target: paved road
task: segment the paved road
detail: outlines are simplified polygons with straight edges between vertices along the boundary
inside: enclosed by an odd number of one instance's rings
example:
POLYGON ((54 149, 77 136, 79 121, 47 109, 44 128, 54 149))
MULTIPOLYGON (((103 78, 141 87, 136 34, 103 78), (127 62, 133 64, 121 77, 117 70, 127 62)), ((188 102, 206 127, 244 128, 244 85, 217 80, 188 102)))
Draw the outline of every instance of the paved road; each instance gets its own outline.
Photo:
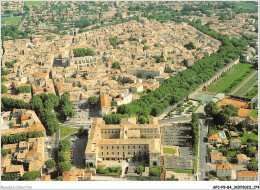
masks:
POLYGON ((256 75, 258 71, 253 72, 242 84, 241 84, 234 90, 230 93, 230 95, 234 95, 241 87, 248 83, 249 80, 254 76, 255 76, 255 73, 256 75))
POLYGON ((208 126, 205 124, 205 120, 204 119, 200 119, 200 126, 199 149, 199 166, 198 173, 199 171, 199 176, 198 180, 201 181, 205 179, 206 177, 206 173, 208 170, 207 164, 206 161, 206 155, 208 154, 207 149, 207 143, 202 140, 206 137, 207 137, 208 130, 208 126))
POLYGON ((191 115, 187 116, 183 116, 170 119, 160 120, 159 119, 159 124, 170 123, 178 121, 185 121, 189 122, 191 119, 191 115))

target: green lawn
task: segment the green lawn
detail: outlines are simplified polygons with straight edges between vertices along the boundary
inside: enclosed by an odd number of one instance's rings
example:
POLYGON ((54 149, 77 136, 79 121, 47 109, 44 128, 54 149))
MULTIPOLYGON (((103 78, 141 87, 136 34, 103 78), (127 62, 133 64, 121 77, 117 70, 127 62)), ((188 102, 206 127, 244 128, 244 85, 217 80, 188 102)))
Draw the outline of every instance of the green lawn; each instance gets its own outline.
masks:
POLYGON ((26 1, 26 5, 32 5, 33 6, 34 5, 38 5, 45 4, 48 2, 46 1, 26 1))
POLYGON ((237 91, 234 95, 236 96, 243 97, 243 96, 247 90, 248 91, 256 82, 258 77, 258 73, 256 73, 250 80, 237 91))
MULTIPOLYGON (((226 89, 230 88, 230 85, 237 79, 242 77, 246 72, 250 70, 253 66, 252 64, 242 63, 238 63, 238 64, 228 71, 224 73, 222 77, 221 77, 209 86, 208 91, 216 92, 220 92, 223 93, 226 89)), ((229 92, 232 92, 237 86, 241 84, 244 80, 241 81, 231 89, 229 89, 229 92)), ((245 78, 247 78, 246 76, 245 78)), ((252 71, 253 73, 253 70, 252 71)))
POLYGON ((77 132, 78 130, 78 128, 73 128, 62 126, 60 128, 60 139, 61 139, 67 136, 77 132))
POLYGON ((191 173, 192 174, 193 173, 192 170, 175 170, 172 172, 179 173, 191 173))
POLYGON ((1 18, 1 21, 6 21, 4 22, 8 25, 18 25, 20 21, 20 19, 23 17, 5 17, 1 18))
POLYGON ((166 154, 175 154, 176 152, 177 151, 173 148, 163 148, 163 153, 166 154))
POLYGON ((254 118, 258 118, 258 110, 257 109, 254 109, 250 112, 250 116, 254 118))

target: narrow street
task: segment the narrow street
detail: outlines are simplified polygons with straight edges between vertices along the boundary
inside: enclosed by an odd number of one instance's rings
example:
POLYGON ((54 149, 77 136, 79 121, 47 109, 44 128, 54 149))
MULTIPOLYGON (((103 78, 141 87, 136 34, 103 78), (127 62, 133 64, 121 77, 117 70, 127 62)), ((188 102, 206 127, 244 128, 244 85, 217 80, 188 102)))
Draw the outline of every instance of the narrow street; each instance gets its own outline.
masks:
POLYGON ((208 169, 207 164, 206 156, 208 155, 207 148, 207 142, 204 142, 204 138, 208 137, 207 136, 208 130, 208 125, 207 127, 205 119, 200 119, 200 130, 199 147, 199 169, 198 167, 199 176, 198 180, 201 181, 203 181, 207 176, 208 169))

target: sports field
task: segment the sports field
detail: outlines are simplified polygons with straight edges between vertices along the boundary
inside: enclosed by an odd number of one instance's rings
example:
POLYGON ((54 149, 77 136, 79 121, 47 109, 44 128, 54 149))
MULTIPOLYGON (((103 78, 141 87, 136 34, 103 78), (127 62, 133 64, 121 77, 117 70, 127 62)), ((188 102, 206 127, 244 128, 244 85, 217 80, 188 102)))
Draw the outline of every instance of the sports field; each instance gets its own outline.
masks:
POLYGON ((22 17, 5 17, 1 18, 1 21, 5 21, 5 24, 8 25, 18 25, 22 17))
POLYGON ((212 95, 204 93, 199 92, 199 93, 196 94, 190 98, 190 99, 198 101, 202 101, 207 103, 211 101, 214 96, 215 95, 212 95))
POLYGON ((32 5, 33 6, 34 5, 38 5, 45 4, 48 2, 46 1, 26 1, 26 5, 32 5))
MULTIPOLYGON (((231 92, 244 81, 247 77, 246 77, 231 88, 230 87, 234 82, 236 80, 242 77, 246 72, 250 70, 253 66, 252 64, 242 63, 238 63, 238 64, 228 71, 224 73, 222 77, 221 77, 213 83, 208 87, 208 91, 217 92, 219 92, 224 93, 226 89, 227 90, 230 92, 231 92)), ((254 72, 254 70, 251 71, 254 72)))
POLYGON ((243 97, 244 94, 257 82, 258 74, 257 72, 248 82, 247 80, 247 83, 242 86, 234 95, 236 96, 243 97))

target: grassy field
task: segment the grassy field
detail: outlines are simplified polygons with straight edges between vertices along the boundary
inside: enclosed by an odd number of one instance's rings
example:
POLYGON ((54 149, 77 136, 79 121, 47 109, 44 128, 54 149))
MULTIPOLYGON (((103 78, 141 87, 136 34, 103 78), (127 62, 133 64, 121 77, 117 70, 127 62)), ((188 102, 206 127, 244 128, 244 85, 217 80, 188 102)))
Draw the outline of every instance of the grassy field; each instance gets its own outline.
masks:
POLYGON ((61 139, 67 136, 77 132, 78 130, 78 128, 73 128, 62 126, 60 128, 60 139, 61 139))
POLYGON ((236 96, 243 97, 243 96, 247 90, 249 90, 256 82, 258 77, 258 73, 256 73, 250 80, 237 91, 234 95, 236 96))
POLYGON ((250 112, 250 116, 254 118, 258 118, 258 110, 257 109, 254 109, 250 112))
POLYGON ((5 17, 1 18, 1 21, 6 21, 4 22, 8 25, 18 25, 20 21, 20 19, 23 17, 5 17))
POLYGON ((174 170, 175 173, 191 173, 192 174, 193 173, 192 170, 174 170))
POLYGON ((173 148, 163 148, 163 153, 166 154, 175 154, 176 152, 177 151, 173 148))
POLYGON ((33 6, 34 5, 38 5, 45 4, 48 2, 46 1, 26 1, 26 5, 32 5, 33 6))
MULTIPOLYGON (((239 63, 231 69, 225 73, 224 73, 222 77, 221 77, 209 86, 208 91, 215 92, 219 92, 223 93, 226 89, 228 89, 233 82, 237 79, 243 76, 246 72, 250 70, 253 65, 251 64, 243 63, 239 63)), ((230 92, 244 81, 243 79, 242 81, 241 81, 228 92, 230 92)))

